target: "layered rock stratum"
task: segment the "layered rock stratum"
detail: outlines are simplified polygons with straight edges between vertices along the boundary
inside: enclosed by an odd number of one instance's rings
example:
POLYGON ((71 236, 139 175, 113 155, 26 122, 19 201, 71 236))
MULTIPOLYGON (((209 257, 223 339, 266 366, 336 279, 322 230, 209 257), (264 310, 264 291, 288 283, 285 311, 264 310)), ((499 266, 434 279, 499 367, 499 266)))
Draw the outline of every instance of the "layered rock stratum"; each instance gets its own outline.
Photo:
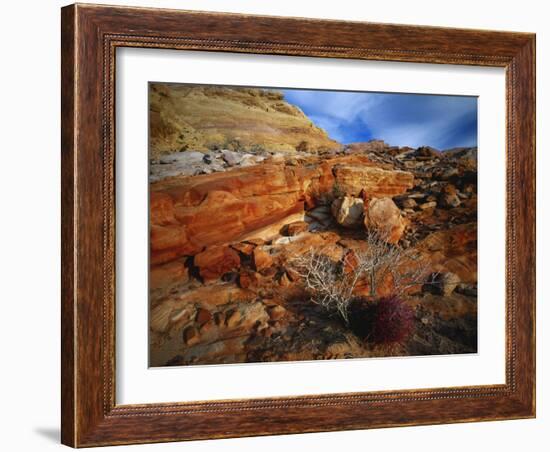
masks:
POLYGON ((286 102, 281 91, 261 89, 150 83, 149 95, 150 141, 151 157, 158 157, 163 154, 184 150, 239 149, 266 149, 278 151, 317 151, 339 148, 340 144, 329 138, 325 131, 319 128, 297 107, 286 102))

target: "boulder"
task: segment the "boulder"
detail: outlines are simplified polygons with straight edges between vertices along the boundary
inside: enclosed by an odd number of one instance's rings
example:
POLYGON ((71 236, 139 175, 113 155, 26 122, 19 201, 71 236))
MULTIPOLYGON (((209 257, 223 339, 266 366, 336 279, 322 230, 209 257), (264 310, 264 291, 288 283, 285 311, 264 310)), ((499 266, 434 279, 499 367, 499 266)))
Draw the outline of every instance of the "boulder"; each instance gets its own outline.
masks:
POLYGON ((196 315, 195 320, 201 327, 212 319, 212 313, 208 310, 203 308, 199 308, 196 315))
POLYGON ((403 218, 399 209, 391 198, 372 198, 369 202, 365 204, 364 215, 365 215, 364 222, 366 228, 380 233, 388 243, 398 243, 403 234, 407 224, 406 220, 403 218))
POLYGON ((436 275, 433 282, 435 288, 437 293, 441 295, 447 296, 451 295, 459 283, 461 282, 459 276, 454 273, 450 272, 443 272, 436 275))
POLYGON ((270 308, 268 312, 269 317, 272 321, 276 321, 281 319, 285 316, 286 312, 286 309, 282 306, 278 305, 270 308))
POLYGON ((256 285, 258 280, 258 274, 254 272, 246 271, 244 271, 239 274, 238 281, 239 287, 246 289, 250 287, 252 287, 256 285))
POLYGON ((254 249, 252 256, 253 260, 253 264, 256 271, 260 271, 270 267, 273 263, 273 260, 270 254, 258 247, 254 249))
POLYGON ((468 223, 461 225, 455 226, 449 229, 433 232, 420 242, 416 247, 429 261, 433 270, 441 273, 448 272, 456 274, 462 283, 477 283, 477 223, 468 223))
POLYGON ((461 202, 456 189, 453 184, 449 184, 444 186, 439 196, 438 201, 438 205, 443 208, 454 208, 460 206, 461 202))
POLYGON ((335 179, 335 191, 340 195, 347 195, 357 197, 363 192, 371 196, 382 197, 392 197, 403 193, 408 189, 413 187, 414 177, 412 173, 403 171, 388 170, 373 166, 351 165, 344 164, 334 166, 333 171, 335 179))
POLYGON ((198 267, 200 275, 206 283, 207 282, 219 279, 224 274, 236 269, 240 266, 240 258, 238 252, 228 246, 213 246, 208 248, 204 251, 196 255, 194 259, 194 266, 198 267))
POLYGON ((222 150, 221 152, 223 160, 228 164, 226 165, 233 166, 237 165, 242 162, 243 156, 241 153, 229 150, 222 150))
POLYGON ((342 226, 351 228, 360 226, 362 223, 364 207, 363 199, 349 196, 344 196, 334 200, 331 205, 331 211, 336 221, 342 226))

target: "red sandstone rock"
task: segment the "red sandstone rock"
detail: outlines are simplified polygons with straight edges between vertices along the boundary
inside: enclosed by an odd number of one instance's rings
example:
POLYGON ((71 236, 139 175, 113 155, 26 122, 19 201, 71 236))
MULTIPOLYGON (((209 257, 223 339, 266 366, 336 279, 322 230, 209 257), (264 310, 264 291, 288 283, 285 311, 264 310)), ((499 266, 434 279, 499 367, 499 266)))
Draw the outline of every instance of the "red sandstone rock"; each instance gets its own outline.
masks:
POLYGON ((236 251, 240 252, 245 255, 250 256, 254 250, 255 246, 254 244, 248 243, 237 243, 231 245, 231 248, 235 249, 236 251))
POLYGON ((268 312, 270 319, 270 320, 275 321, 282 319, 285 315, 287 310, 283 307, 278 305, 277 306, 271 307, 268 312))
POLYGON ((212 315, 210 311, 206 309, 200 308, 199 308, 196 315, 195 319, 198 324, 202 326, 208 322, 212 319, 212 315))
POLYGON ((159 288, 165 288, 177 283, 182 284, 187 282, 189 278, 188 270, 182 262, 178 261, 174 261, 166 264, 152 267, 150 273, 150 287, 152 291, 159 288))
POLYGON ((294 258, 300 256, 313 250, 317 250, 321 251, 335 261, 337 261, 341 259, 343 255, 343 248, 336 244, 341 237, 337 234, 332 232, 314 233, 308 232, 301 235, 291 242, 282 246, 281 253, 283 260, 290 261, 294 258))
POLYGON ((174 216, 174 210, 173 199, 168 194, 161 192, 153 192, 150 193, 150 211, 151 215, 150 220, 151 224, 162 226, 173 224, 178 224, 174 216))
POLYGON ((256 273, 248 271, 244 271, 239 274, 239 277, 238 282, 240 287, 245 289, 256 285, 258 279, 256 273))
POLYGON ((260 271, 270 267, 274 261, 270 255, 270 254, 260 248, 256 248, 253 253, 253 261, 254 267, 256 271, 260 271))
POLYGON ((284 229, 284 234, 288 236, 294 236, 300 234, 300 233, 308 231, 309 227, 308 223, 304 221, 297 221, 287 225, 284 229))
POLYGON ((199 341, 199 334, 196 328, 192 326, 187 328, 184 332, 184 340, 186 344, 186 345, 191 346, 197 344, 199 341))
POLYGON ((336 187, 342 196, 347 195, 357 197, 363 192, 370 197, 390 197, 404 193, 408 189, 413 187, 414 176, 410 173, 402 171, 387 170, 377 167, 350 165, 336 165, 333 170, 335 177, 335 181, 336 187))
POLYGON ((194 265, 199 268, 199 273, 205 282, 219 279, 223 274, 236 269, 240 266, 240 258, 238 252, 228 246, 214 246, 208 248, 204 251, 196 255, 194 261, 194 265))
POLYGON ((260 246, 265 244, 266 242, 266 241, 260 238, 252 238, 248 239, 245 239, 245 243, 254 245, 255 246, 260 246))
POLYGON ((321 199, 333 200, 335 186, 357 197, 362 192, 379 197, 404 193, 412 185, 413 175, 407 172, 387 170, 376 167, 362 156, 349 156, 326 160, 317 165, 287 166, 279 164, 263 164, 212 174, 188 177, 170 178, 151 185, 151 263, 158 264, 171 261, 182 256, 196 255, 207 247, 234 242, 256 231, 291 217, 295 214, 303 214, 305 201, 311 206, 321 199))
POLYGON ((405 219, 401 215, 400 211, 391 198, 372 198, 365 206, 365 215, 364 224, 367 229, 377 231, 386 239, 388 243, 397 243, 402 236, 407 224, 405 219))
POLYGON ((334 200, 331 205, 331 211, 336 221, 341 225, 345 227, 350 227, 352 228, 361 225, 363 216, 364 207, 364 203, 363 199, 349 196, 343 196, 334 200))

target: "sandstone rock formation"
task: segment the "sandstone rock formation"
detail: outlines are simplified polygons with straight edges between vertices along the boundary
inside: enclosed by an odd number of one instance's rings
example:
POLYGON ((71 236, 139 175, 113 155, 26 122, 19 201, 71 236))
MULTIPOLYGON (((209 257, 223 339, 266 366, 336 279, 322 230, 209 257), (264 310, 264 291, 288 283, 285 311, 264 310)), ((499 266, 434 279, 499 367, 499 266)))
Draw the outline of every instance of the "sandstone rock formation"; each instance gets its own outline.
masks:
POLYGON ((401 238, 406 227, 407 223, 402 216, 399 209, 391 198, 378 198, 374 197, 369 200, 365 207, 365 214, 364 219, 365 227, 369 230, 373 230, 379 233, 389 243, 397 243, 401 238))
POLYGON ((194 257, 194 264, 199 270, 200 275, 205 282, 216 280, 227 273, 238 268, 240 264, 240 258, 238 252, 226 245, 210 246, 194 257))
MULTIPOLYGON (((352 194, 364 193, 374 197, 402 194, 412 185, 412 175, 403 171, 395 171, 366 166, 358 166, 369 162, 359 158, 342 157, 326 160, 319 164, 298 167, 269 163, 193 177, 169 178, 151 185, 150 201, 151 215, 151 261, 154 265, 197 254, 206 247, 243 240, 256 231, 277 223, 274 233, 278 233, 287 218, 288 223, 296 221, 296 214, 304 214, 306 206, 312 207, 321 202, 331 202, 341 187, 352 194)), ((354 206, 354 215, 360 214, 354 206)))
POLYGON ((367 194, 379 197, 391 197, 401 194, 407 189, 412 188, 414 176, 411 173, 403 171, 391 171, 373 166, 359 166, 350 164, 334 165, 334 173, 336 181, 335 190, 341 193, 357 197, 360 196, 363 191, 367 194))
POLYGON ((226 149, 231 151, 264 149, 290 151, 314 151, 340 148, 339 144, 329 138, 325 131, 315 126, 301 110, 285 101, 282 93, 273 90, 159 83, 151 83, 149 96, 151 139, 151 157, 156 158, 163 154, 189 150, 198 151, 205 151, 213 149, 226 149))

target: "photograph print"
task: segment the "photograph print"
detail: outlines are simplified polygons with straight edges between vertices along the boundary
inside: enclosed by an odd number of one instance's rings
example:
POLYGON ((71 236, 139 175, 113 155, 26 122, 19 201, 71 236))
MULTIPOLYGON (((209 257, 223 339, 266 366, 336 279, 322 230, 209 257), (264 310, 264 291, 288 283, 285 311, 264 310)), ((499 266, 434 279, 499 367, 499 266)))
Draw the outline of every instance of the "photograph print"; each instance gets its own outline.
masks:
POLYGON ((151 82, 149 88, 149 363, 151 367, 460 354, 477 353, 477 183, 478 97, 464 96, 182 84, 151 82))

